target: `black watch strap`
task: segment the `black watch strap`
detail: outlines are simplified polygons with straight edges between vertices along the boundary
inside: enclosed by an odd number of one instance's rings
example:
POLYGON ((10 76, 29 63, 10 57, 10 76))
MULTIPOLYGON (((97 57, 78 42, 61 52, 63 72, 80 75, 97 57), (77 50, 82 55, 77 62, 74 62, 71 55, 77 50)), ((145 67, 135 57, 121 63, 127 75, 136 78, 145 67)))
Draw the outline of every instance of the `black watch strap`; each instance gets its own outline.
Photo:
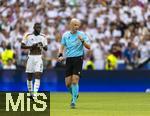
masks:
POLYGON ((80 41, 84 44, 85 41, 83 40, 80 41))

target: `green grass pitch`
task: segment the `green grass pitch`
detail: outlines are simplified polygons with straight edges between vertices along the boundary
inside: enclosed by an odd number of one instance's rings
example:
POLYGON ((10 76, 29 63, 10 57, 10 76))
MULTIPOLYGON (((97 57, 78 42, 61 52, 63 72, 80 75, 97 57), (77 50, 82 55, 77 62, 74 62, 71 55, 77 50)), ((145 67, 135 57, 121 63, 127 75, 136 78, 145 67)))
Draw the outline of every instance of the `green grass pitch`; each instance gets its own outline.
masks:
MULTIPOLYGON (((0 99, 0 116, 30 116, 28 115, 35 116, 48 116, 50 110, 50 115, 51 116, 150 116, 150 93, 106 93, 108 92, 102 93, 103 92, 97 93, 80 93, 79 99, 78 100, 76 109, 71 109, 70 107, 71 95, 68 93, 52 93, 54 92, 50 93, 50 109, 48 112, 32 112, 34 111, 28 112, 13 112, 11 111, 6 113, 5 108, 5 101, 4 99, 0 99)), ((5 96, 5 94, 1 92, 1 96, 5 96)), ((0 97, 3 98, 5 97, 0 97)))
POLYGON ((70 106, 70 98, 71 100, 69 93, 51 93, 50 98, 50 116, 150 116, 150 94, 148 93, 80 93, 79 100, 78 98, 77 108, 75 109, 71 109, 70 106))

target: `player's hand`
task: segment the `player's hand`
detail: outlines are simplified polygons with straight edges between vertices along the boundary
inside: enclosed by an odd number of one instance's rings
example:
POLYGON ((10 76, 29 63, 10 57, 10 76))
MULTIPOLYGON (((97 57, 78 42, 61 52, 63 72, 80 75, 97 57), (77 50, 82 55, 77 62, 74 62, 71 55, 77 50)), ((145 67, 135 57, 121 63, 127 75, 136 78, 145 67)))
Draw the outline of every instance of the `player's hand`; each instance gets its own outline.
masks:
POLYGON ((35 45, 34 43, 31 47, 31 49, 33 49, 37 47, 38 46, 37 42, 35 45))
POLYGON ((38 47, 43 47, 43 46, 42 42, 37 43, 38 45, 38 47))
POLYGON ((43 46, 44 45, 40 42, 32 45, 31 49, 40 48, 40 50, 43 46))
POLYGON ((58 61, 61 62, 64 60, 64 57, 58 57, 58 61))

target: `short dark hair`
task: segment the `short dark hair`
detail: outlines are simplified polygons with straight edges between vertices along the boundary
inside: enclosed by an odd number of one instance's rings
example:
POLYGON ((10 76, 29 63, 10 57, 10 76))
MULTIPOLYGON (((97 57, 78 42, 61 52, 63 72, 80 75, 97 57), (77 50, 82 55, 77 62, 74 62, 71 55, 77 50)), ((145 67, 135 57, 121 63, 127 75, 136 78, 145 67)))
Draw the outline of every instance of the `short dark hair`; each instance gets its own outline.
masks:
POLYGON ((37 22, 33 25, 41 25, 41 23, 37 22))
POLYGON ((35 23, 34 25, 34 29, 36 26, 41 26, 41 23, 35 23))

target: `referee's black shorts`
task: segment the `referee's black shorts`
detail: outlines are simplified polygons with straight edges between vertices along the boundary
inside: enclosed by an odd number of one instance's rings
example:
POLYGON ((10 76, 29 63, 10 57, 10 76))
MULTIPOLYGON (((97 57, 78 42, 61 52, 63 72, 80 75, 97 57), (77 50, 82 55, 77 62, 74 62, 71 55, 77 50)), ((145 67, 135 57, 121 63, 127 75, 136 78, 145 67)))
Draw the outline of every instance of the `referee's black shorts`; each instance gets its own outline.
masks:
POLYGON ((65 77, 67 77, 73 75, 73 74, 76 75, 80 76, 81 75, 83 60, 83 56, 79 56, 77 57, 70 57, 66 59, 66 73, 65 77))

